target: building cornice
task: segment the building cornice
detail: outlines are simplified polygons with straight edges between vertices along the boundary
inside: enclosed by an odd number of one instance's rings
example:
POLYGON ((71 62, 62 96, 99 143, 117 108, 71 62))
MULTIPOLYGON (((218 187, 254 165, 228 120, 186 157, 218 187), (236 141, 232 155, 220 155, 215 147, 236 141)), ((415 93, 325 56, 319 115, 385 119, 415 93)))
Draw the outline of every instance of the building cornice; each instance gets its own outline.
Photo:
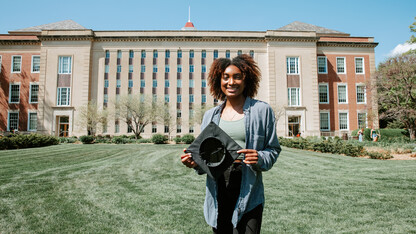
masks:
POLYGON ((327 42, 319 41, 317 44, 318 47, 351 47, 370 48, 374 48, 379 44, 376 42, 334 42, 336 41, 327 42))
POLYGON ((96 42, 122 41, 134 42, 143 41, 193 41, 197 42, 204 41, 212 42, 223 41, 233 41, 256 42, 264 42, 264 38, 256 37, 216 37, 194 36, 160 36, 156 37, 138 36, 128 36, 124 37, 95 37, 94 40, 96 42))
POLYGON ((39 40, 0 40, 0 45, 41 45, 41 44, 39 40))
POLYGON ((42 41, 93 41, 94 39, 94 37, 93 36, 85 35, 73 35, 75 36, 67 35, 62 36, 56 35, 51 36, 47 35, 38 36, 38 38, 42 41))
POLYGON ((293 41, 300 42, 311 42, 315 43, 319 41, 319 37, 289 37, 281 36, 277 37, 271 36, 266 36, 265 39, 268 42, 272 41, 283 42, 295 42, 293 41))

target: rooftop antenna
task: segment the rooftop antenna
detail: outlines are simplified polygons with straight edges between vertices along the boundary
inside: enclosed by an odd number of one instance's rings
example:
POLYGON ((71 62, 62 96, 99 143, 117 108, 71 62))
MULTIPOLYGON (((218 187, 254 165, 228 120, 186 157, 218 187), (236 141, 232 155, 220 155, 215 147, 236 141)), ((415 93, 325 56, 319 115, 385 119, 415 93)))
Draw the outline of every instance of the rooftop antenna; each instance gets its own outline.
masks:
POLYGON ((188 22, 191 22, 190 17, 190 6, 189 4, 189 9, 188 18, 188 22))

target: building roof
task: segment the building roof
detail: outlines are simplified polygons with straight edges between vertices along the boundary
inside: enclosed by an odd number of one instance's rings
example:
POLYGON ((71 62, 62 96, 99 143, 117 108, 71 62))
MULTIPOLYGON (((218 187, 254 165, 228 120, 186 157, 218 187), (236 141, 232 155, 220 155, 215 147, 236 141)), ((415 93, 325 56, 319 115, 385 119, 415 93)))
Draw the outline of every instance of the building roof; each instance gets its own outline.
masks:
POLYGON ((20 29, 12 31, 13 32, 39 32, 43 30, 69 30, 86 29, 86 28, 72 20, 63 20, 65 21, 54 22, 56 23, 45 24, 37 26, 20 29))
POLYGON ((279 31, 314 31, 318 34, 339 34, 340 36, 343 35, 349 35, 349 34, 342 32, 326 28, 298 21, 295 21, 291 23, 276 30, 279 31))
POLYGON ((197 30, 193 23, 189 21, 188 21, 182 29, 183 30, 197 30))

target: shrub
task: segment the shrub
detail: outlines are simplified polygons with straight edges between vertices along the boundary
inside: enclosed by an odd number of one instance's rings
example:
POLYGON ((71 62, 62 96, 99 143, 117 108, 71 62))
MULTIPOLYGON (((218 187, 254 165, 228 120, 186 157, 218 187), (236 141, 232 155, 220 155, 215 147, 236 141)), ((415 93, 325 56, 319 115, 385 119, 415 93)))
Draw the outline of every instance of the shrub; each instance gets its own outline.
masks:
POLYGON ((90 135, 84 135, 80 137, 80 141, 84 144, 93 144, 94 142, 94 137, 90 135))
POLYGON ((195 139, 195 137, 194 136, 190 134, 187 134, 182 137, 182 142, 184 142, 186 144, 191 144, 195 139))
POLYGON ((149 139, 142 138, 137 141, 139 143, 149 143, 153 142, 149 139))
POLYGON ((161 134, 154 134, 151 139, 151 141, 155 144, 165 144, 168 139, 167 138, 167 137, 161 134))
POLYGON ((180 137, 175 137, 174 139, 173 137, 173 142, 174 140, 176 144, 178 144, 182 143, 182 138, 180 137))
POLYGON ((375 159, 380 159, 384 160, 393 158, 394 157, 390 154, 391 153, 387 151, 385 152, 368 152, 368 150, 365 154, 369 156, 370 158, 375 159))
POLYGON ((57 137, 45 135, 37 134, 21 135, 19 134, 17 135, 14 134, 7 137, 0 138, 0 149, 16 149, 29 148, 40 147, 59 144, 59 140, 57 137))
POLYGON ((380 136, 380 141, 387 141, 392 142, 390 141, 401 142, 409 142, 410 140, 408 131, 403 129, 381 129, 379 130, 380 136))
POLYGON ((74 143, 78 140, 76 136, 72 136, 74 137, 59 137, 60 144, 61 143, 74 143))
POLYGON ((128 139, 130 139, 124 136, 126 135, 122 135, 120 136, 114 136, 111 141, 112 143, 119 144, 124 144, 128 143, 128 139))

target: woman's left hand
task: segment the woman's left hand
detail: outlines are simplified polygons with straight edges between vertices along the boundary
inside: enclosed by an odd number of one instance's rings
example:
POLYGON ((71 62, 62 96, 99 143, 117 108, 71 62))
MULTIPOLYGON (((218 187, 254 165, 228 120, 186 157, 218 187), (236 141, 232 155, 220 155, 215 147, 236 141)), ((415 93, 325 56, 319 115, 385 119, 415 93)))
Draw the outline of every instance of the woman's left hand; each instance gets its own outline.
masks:
POLYGON ((239 153, 244 153, 245 155, 245 159, 243 161, 244 163, 249 164, 257 164, 258 160, 258 154, 257 150, 251 149, 243 149, 236 152, 239 153))

